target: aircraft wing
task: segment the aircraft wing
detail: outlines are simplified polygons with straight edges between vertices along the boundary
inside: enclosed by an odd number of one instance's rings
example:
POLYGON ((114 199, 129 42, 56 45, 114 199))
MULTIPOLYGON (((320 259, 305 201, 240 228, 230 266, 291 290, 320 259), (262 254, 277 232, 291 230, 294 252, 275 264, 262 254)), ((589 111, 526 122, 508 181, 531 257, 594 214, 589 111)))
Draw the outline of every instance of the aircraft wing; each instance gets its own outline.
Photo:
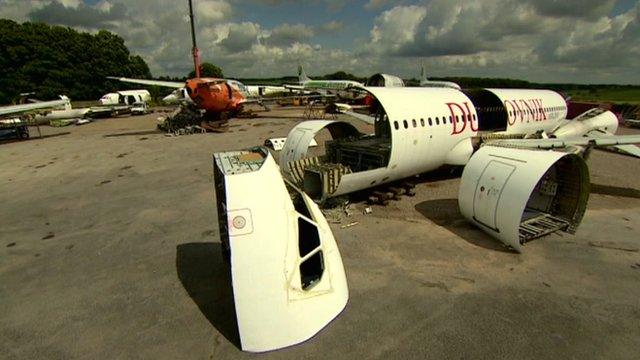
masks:
POLYGON ((58 107, 63 106, 69 104, 69 99, 65 96, 60 99, 61 100, 46 101, 34 103, 15 105, 6 106, 0 107, 0 116, 11 115, 19 114, 31 111, 58 107))
POLYGON ((155 80, 137 79, 122 77, 114 77, 108 76, 107 78, 124 82, 139 84, 144 85, 158 86, 163 87, 175 88, 177 89, 182 88, 186 85, 184 82, 179 82, 165 81, 155 80))
POLYGON ((520 148, 545 149, 549 149, 564 148, 572 146, 593 146, 598 147, 621 146, 640 143, 640 135, 599 135, 598 137, 592 136, 565 138, 529 139, 503 139, 490 141, 486 144, 496 146, 520 148))
POLYGON ((354 111, 348 110, 344 111, 341 112, 345 114, 369 124, 373 125, 375 122, 375 118, 371 116, 359 113, 354 111))
MULTIPOLYGON (((640 149, 638 146, 631 144, 618 144, 620 145, 615 145, 608 147, 608 149, 617 152, 633 156, 640 158, 640 149)), ((588 133, 587 135, 597 138, 608 137, 614 136, 616 135, 606 131, 596 129, 588 133)))
POLYGON ((282 86, 286 89, 295 90, 306 90, 304 86, 302 85, 285 84, 282 86))

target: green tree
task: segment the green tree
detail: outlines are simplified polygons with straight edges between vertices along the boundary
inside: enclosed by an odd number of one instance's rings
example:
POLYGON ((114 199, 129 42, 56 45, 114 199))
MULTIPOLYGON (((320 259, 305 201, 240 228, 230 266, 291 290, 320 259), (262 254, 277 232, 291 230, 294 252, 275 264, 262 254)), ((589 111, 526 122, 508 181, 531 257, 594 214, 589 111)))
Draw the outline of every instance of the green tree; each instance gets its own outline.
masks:
MULTIPOLYGON (((200 72, 201 77, 224 78, 224 76, 221 68, 211 63, 205 62, 200 65, 200 72)), ((195 76, 195 70, 193 70, 188 74, 188 78, 194 78, 195 76)))
POLYGON ((26 22, 22 24, 0 18, 0 104, 6 104, 23 92, 35 92, 35 97, 46 100, 55 98, 59 95, 64 94, 75 100, 95 100, 105 93, 118 89, 127 88, 122 83, 106 80, 105 76, 121 76, 151 78, 150 71, 143 59, 138 56, 131 56, 122 38, 110 32, 102 30, 96 34, 82 33, 68 27, 52 26, 46 24, 26 22))

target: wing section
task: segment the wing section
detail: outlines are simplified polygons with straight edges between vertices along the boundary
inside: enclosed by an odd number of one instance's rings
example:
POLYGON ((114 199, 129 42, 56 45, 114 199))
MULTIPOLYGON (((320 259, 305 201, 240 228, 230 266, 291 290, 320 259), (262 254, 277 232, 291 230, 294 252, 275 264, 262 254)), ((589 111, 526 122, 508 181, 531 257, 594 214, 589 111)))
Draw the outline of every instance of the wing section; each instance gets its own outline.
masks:
POLYGON ((69 105, 69 99, 65 96, 61 96, 61 100, 46 101, 34 103, 27 104, 13 105, 0 107, 0 116, 11 115, 19 114, 31 111, 40 110, 65 106, 69 105))
POLYGON ((163 81, 155 80, 137 79, 122 77, 113 77, 109 76, 107 78, 124 82, 132 83, 136 84, 156 86, 174 88, 178 89, 184 87, 186 83, 182 82, 163 81))
POLYGON ((567 138, 562 139, 558 138, 536 139, 509 139, 491 140, 486 144, 495 146, 519 148, 540 149, 554 149, 565 148, 573 146, 586 146, 603 147, 636 144, 640 143, 640 135, 603 135, 597 137, 591 136, 567 138))

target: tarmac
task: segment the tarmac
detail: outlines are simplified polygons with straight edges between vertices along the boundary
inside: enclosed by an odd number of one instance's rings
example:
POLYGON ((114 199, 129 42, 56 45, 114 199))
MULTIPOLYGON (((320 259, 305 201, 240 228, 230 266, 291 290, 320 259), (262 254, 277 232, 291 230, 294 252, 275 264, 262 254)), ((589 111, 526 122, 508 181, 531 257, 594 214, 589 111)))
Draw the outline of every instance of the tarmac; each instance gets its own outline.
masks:
MULTIPOLYGON (((415 197, 404 197, 385 206, 373 206, 371 214, 363 215, 364 201, 354 203, 350 217, 343 213, 331 225, 344 262, 351 297, 345 310, 321 332, 302 344, 256 356, 239 350, 227 274, 221 257, 212 176, 212 153, 262 144, 269 137, 284 137, 301 118, 301 110, 273 110, 253 119, 233 119, 228 133, 168 137, 154 129, 157 114, 102 120, 79 127, 41 128, 45 138, 0 144, 0 357, 10 359, 132 359, 326 358, 331 359, 411 358, 576 359, 637 359, 640 346, 640 160, 595 150, 589 159, 592 193, 584 220, 576 235, 553 235, 527 243, 522 254, 516 254, 462 219, 457 207, 458 178, 444 170, 418 177, 415 197), (359 224, 344 229, 340 226, 355 222, 359 224)), ((622 128, 618 132, 640 134, 640 130, 622 128)), ((372 130, 354 120, 362 130, 372 130)))

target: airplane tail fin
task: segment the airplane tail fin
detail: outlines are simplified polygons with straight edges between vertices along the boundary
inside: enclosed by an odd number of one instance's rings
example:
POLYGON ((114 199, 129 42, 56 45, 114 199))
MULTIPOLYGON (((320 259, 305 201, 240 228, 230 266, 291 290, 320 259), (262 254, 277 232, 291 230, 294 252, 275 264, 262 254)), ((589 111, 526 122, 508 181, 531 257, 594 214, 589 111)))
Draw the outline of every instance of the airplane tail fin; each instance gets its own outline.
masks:
POLYGON ((427 80, 424 64, 423 62, 421 65, 420 81, 422 82, 426 82, 427 80))
POLYGON ((311 80, 306 74, 302 65, 302 64, 299 63, 298 66, 298 78, 300 83, 306 82, 311 80))
POLYGON ((65 100, 67 102, 64 105, 64 109, 67 110, 72 110, 72 106, 71 105, 70 100, 67 96, 63 95, 60 95, 61 100, 65 100))

